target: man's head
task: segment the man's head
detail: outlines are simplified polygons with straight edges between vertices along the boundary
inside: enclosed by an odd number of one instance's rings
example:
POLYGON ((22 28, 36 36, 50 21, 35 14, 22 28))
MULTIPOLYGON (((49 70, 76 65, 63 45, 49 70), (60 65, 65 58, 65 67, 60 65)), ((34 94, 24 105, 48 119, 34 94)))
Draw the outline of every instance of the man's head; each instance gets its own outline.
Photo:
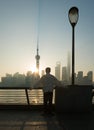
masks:
POLYGON ((50 73, 51 72, 51 68, 49 67, 46 68, 46 73, 50 73))

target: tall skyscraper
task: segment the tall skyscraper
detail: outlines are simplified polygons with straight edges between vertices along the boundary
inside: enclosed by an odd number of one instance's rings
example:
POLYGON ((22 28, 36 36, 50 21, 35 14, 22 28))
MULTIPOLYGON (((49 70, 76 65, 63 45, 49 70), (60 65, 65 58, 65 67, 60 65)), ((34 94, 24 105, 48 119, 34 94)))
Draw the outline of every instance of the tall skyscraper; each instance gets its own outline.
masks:
POLYGON ((62 81, 66 82, 65 81, 67 82, 67 67, 65 66, 63 67, 62 68, 62 81))
POLYGON ((56 63, 55 71, 55 75, 58 80, 60 80, 60 73, 61 63, 59 62, 56 63))
POLYGON ((39 62, 40 58, 38 45, 37 43, 37 55, 35 56, 36 62, 36 68, 38 75, 39 73, 39 62))

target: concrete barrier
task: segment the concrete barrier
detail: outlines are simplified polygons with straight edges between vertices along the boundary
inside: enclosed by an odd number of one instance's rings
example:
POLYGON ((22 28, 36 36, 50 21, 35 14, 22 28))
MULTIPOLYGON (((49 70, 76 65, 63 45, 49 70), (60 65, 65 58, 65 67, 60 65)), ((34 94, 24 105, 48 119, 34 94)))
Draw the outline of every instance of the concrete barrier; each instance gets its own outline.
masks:
POLYGON ((68 86, 65 88, 62 87, 56 88, 55 93, 55 108, 56 112, 83 112, 92 111, 92 86, 90 85, 73 85, 75 86, 69 85, 71 86, 68 86))

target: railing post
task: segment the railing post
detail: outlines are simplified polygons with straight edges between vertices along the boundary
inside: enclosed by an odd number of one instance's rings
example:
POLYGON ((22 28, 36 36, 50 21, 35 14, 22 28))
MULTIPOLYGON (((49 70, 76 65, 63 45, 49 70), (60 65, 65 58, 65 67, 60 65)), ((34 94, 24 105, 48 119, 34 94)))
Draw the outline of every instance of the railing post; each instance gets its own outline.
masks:
POLYGON ((25 90, 27 101, 28 105, 30 105, 28 93, 27 87, 25 90))

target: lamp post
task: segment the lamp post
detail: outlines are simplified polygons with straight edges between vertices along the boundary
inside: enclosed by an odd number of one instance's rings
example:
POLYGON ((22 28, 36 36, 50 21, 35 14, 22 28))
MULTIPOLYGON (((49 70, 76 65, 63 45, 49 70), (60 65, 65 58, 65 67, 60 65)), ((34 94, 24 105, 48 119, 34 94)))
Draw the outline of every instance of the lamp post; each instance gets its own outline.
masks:
POLYGON ((79 11, 77 7, 74 7, 70 8, 68 15, 70 23, 72 26, 72 85, 76 84, 75 83, 75 47, 74 36, 75 30, 75 26, 77 23, 79 15, 79 11))

